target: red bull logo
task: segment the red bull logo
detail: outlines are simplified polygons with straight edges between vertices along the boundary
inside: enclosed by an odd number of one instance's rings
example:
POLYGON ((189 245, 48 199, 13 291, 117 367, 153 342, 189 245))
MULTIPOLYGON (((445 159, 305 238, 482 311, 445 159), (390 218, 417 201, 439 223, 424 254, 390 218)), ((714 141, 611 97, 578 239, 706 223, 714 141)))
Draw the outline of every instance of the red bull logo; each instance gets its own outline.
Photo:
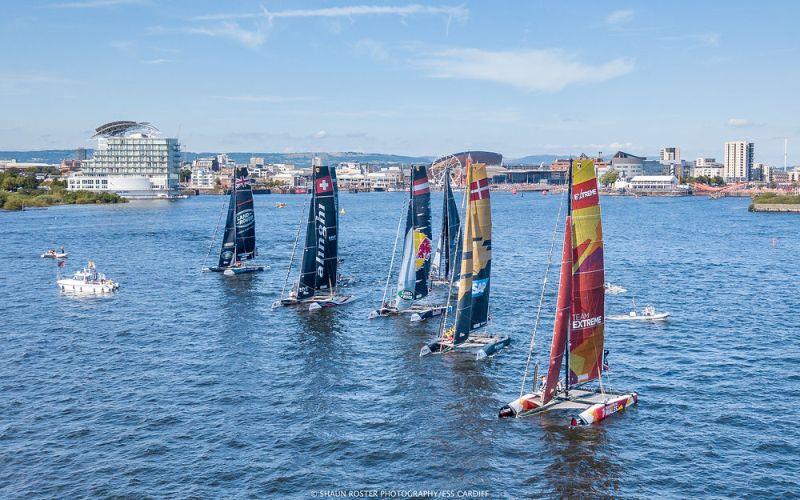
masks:
POLYGON ((416 247, 415 260, 415 265, 417 270, 424 266, 425 261, 429 260, 432 250, 431 240, 425 236, 422 232, 414 231, 415 249, 416 247))

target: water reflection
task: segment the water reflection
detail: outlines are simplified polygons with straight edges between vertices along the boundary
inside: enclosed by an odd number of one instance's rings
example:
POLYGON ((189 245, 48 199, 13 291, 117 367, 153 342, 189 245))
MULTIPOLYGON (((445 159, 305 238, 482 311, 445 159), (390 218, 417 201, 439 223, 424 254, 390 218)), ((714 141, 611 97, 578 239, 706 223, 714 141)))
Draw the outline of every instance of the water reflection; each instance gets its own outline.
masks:
POLYGON ((619 460, 615 458, 610 448, 606 429, 602 426, 591 426, 571 429, 565 424, 572 414, 560 412, 552 412, 541 416, 540 423, 545 452, 542 456, 551 457, 553 461, 543 470, 543 477, 547 483, 546 490, 551 494, 567 498, 612 495, 618 494, 623 470, 619 460))

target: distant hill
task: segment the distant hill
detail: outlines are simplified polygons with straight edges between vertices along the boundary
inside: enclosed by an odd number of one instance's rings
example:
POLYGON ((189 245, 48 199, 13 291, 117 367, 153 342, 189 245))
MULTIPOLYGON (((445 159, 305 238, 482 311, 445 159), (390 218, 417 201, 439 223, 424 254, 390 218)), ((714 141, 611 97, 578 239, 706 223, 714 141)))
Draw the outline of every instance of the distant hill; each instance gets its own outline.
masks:
MULTIPOLYGON (((318 153, 310 152, 288 153, 262 152, 235 152, 226 154, 238 163, 248 163, 251 156, 263 157, 266 163, 288 163, 300 166, 309 166, 314 156, 322 155, 330 165, 342 162, 356 162, 378 164, 428 164, 437 157, 431 156, 410 156, 390 154, 353 152, 338 152, 318 153)), ((43 162, 57 164, 63 159, 75 159, 75 150, 40 150, 38 151, 0 151, 0 159, 15 159, 21 162, 43 162)), ((503 163, 510 166, 519 165, 537 165, 541 163, 549 164, 559 158, 569 158, 569 155, 542 154, 525 156, 520 158, 506 158, 503 163)), ((199 156, 208 156, 220 154, 216 152, 182 152, 183 160, 190 162, 199 156)), ((91 156, 93 150, 87 148, 87 156, 91 156)))
POLYGON ((519 158, 505 159, 504 164, 509 166, 524 165, 536 165, 543 163, 546 165, 551 163, 557 159, 562 158, 569 158, 569 155, 559 155, 546 154, 542 155, 530 155, 519 158))
MULTIPOLYGON (((263 157, 266 163, 289 163, 301 166, 309 166, 314 156, 322 155, 329 164, 336 164, 342 162, 357 162, 379 164, 394 164, 429 163, 435 158, 431 156, 409 156, 374 153, 348 152, 315 153, 311 152, 293 153, 251 152, 225 153, 237 163, 247 163, 252 156, 263 157)), ((75 150, 40 150, 38 151, 0 151, 0 160, 7 159, 15 159, 20 162, 41 162, 57 164, 63 159, 75 159, 75 150)), ((215 152, 182 152, 183 160, 190 162, 199 156, 209 156, 219 154, 215 152)), ((93 150, 87 148, 87 156, 91 156, 93 150)))

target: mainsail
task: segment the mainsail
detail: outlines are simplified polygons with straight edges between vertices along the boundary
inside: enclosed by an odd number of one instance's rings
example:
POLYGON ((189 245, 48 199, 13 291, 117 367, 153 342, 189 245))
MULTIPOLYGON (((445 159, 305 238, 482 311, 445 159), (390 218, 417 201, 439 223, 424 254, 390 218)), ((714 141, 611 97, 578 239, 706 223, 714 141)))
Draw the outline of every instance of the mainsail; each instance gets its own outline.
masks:
POLYGON ((231 191, 226 222, 220 254, 218 267, 230 267, 232 263, 253 259, 256 255, 255 220, 252 189, 247 168, 236 168, 231 187, 231 191))
POLYGON ((601 375, 604 334, 604 275, 602 230, 596 174, 593 160, 582 158, 571 163, 569 178, 569 205, 566 219, 558 301, 548 371, 542 396, 543 405, 551 400, 555 392, 564 355, 568 357, 569 372, 567 386, 597 379, 601 375))
POLYGON ((444 177, 444 185, 443 206, 442 227, 432 265, 432 273, 445 280, 454 281, 458 280, 461 255, 461 245, 459 245, 460 223, 458 208, 452 191, 449 170, 445 168, 444 177))
POLYGON ((491 212, 488 180, 484 164, 472 164, 468 157, 465 183, 469 193, 464 225, 461 266, 453 344, 460 344, 468 339, 470 332, 486 325, 488 321, 491 261, 491 212))
POLYGON ((335 171, 331 166, 313 165, 312 170, 312 176, 311 199, 307 222, 306 241, 303 254, 301 270, 297 293, 297 299, 303 299, 311 297, 319 290, 328 290, 333 294, 337 281, 337 269, 338 259, 337 234, 338 214, 336 208, 336 198, 335 171))
POLYGON ((402 311, 412 306, 413 301, 428 296, 428 278, 430 273, 431 259, 431 246, 432 232, 430 224, 430 193, 427 170, 424 165, 412 167, 411 176, 410 199, 406 222, 405 241, 397 288, 397 309, 402 311))

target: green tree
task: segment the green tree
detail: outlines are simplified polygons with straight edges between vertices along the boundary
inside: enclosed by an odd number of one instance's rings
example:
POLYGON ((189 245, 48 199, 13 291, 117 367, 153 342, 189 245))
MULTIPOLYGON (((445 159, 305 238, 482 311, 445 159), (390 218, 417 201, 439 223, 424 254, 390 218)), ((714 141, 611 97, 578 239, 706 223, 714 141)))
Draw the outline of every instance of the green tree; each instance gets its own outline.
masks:
POLYGON ((612 168, 602 175, 600 180, 603 185, 607 187, 614 184, 619 178, 619 172, 612 168))
POLYGON ((180 172, 180 176, 179 178, 180 182, 188 182, 191 178, 191 170, 189 169, 181 169, 180 172))

